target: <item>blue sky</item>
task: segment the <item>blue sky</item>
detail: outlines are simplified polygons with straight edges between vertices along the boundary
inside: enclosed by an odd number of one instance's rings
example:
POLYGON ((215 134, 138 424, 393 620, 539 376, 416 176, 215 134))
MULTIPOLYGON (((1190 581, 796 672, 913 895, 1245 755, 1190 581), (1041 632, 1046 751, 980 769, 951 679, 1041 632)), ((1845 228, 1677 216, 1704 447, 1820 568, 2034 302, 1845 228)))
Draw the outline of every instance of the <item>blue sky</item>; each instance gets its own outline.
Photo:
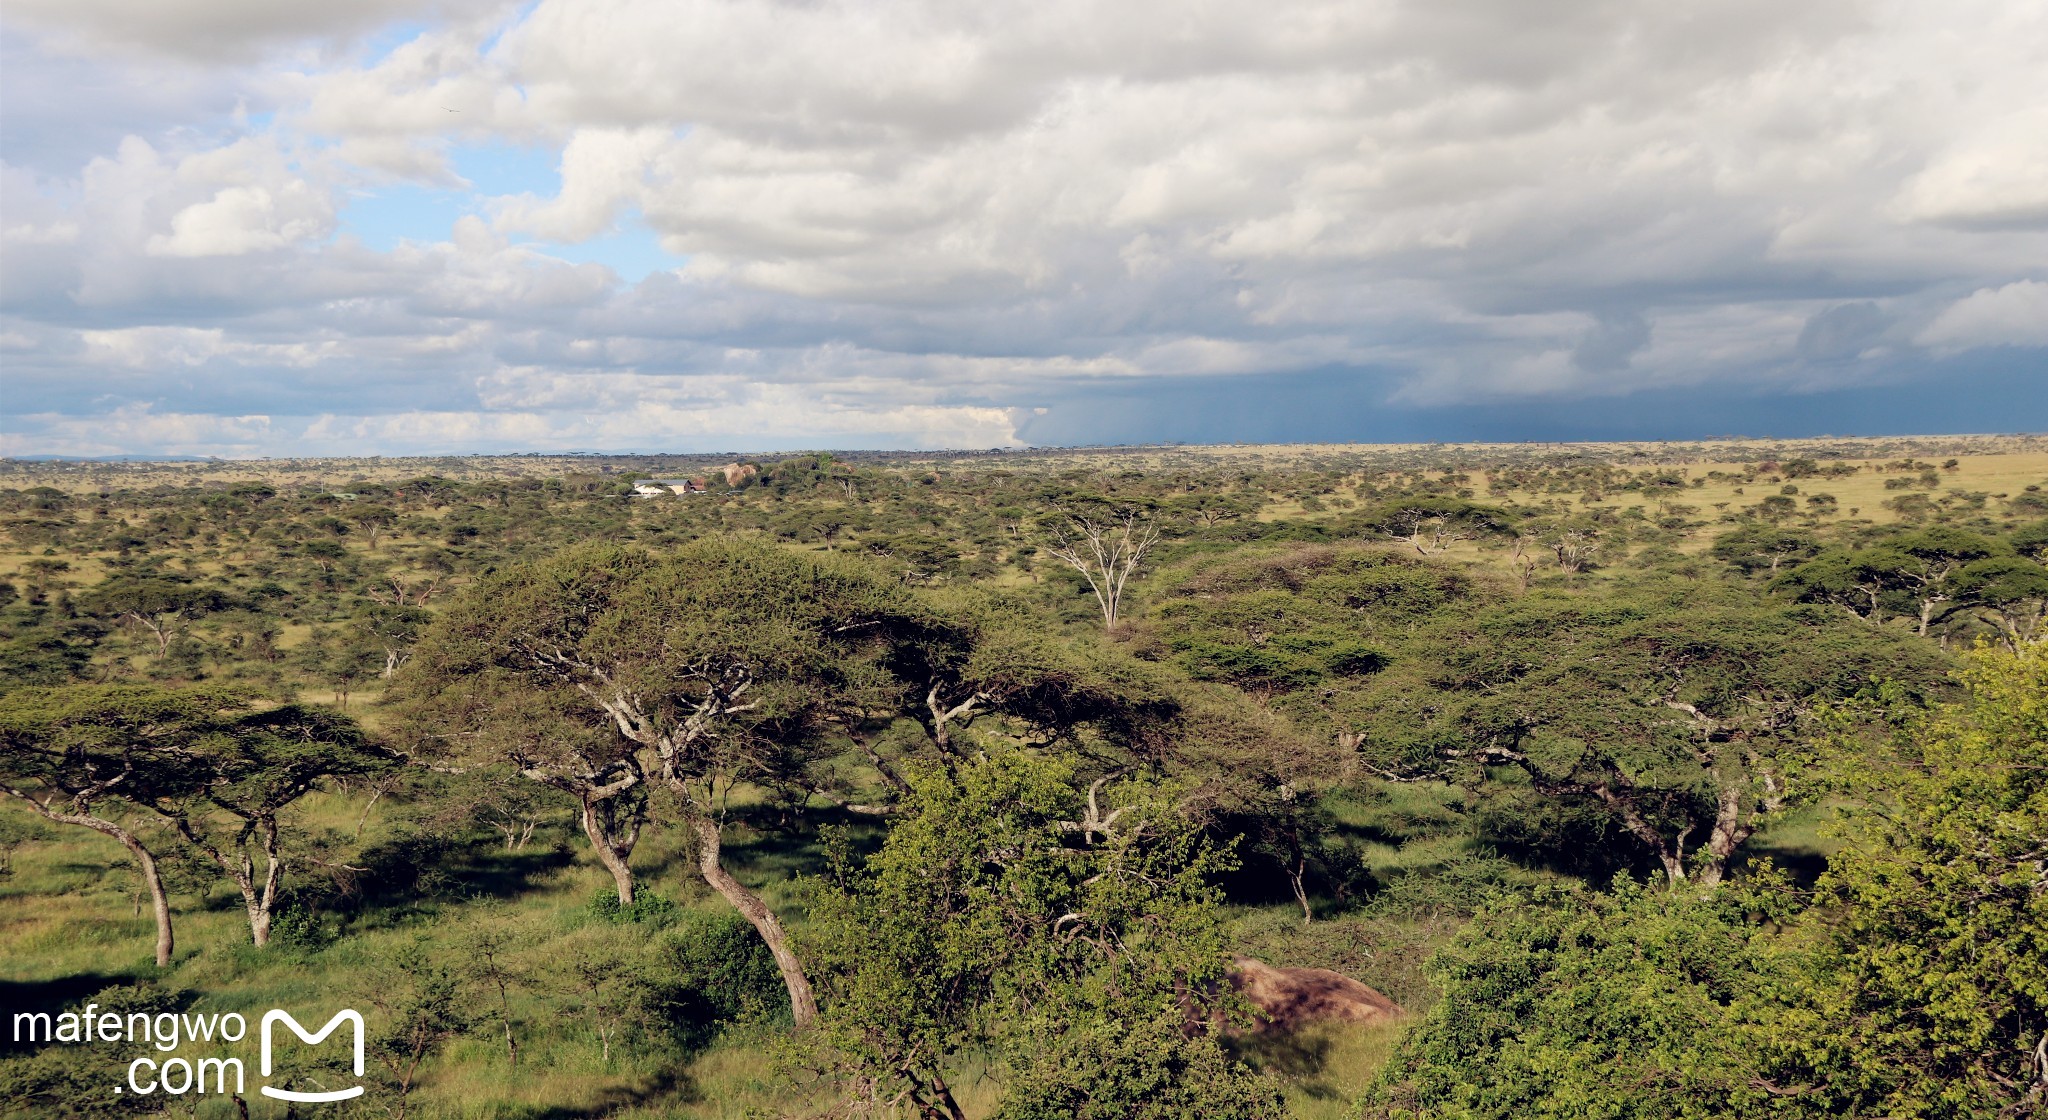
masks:
POLYGON ((730 0, 370 0, 345 7, 305 0, 15 0, 0 27, 0 454, 380 454, 475 450, 1000 446, 1151 441, 1685 438, 2048 430, 2048 86, 2048 9, 1987 0, 1931 7, 1862 0, 1674 6, 1329 0, 1201 5, 730 0))
MULTIPOLYGON (((544 145, 522 146, 499 142, 456 147, 445 153, 449 166, 463 184, 424 184, 398 181, 365 186, 351 193, 337 217, 337 236, 354 236, 374 251, 389 252, 403 239, 427 244, 449 240, 456 221, 466 215, 489 218, 492 198, 517 195, 552 196, 559 190, 558 152, 544 145)), ((653 271, 678 268, 685 260, 662 250, 657 236, 632 209, 621 213, 608 232, 578 241, 550 241, 528 237, 514 238, 514 243, 565 261, 598 263, 613 270, 625 283, 637 283, 653 271)))

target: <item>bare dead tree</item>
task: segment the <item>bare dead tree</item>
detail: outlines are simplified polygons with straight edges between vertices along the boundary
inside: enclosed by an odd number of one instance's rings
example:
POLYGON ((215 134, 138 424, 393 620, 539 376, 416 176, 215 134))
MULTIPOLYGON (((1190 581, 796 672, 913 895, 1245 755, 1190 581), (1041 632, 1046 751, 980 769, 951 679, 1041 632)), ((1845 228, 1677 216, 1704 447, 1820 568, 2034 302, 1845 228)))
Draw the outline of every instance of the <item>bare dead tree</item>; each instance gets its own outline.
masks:
POLYGON ((1529 588, 1533 573, 1537 565, 1535 560, 1528 555, 1527 548, 1530 538, 1524 535, 1518 535, 1515 541, 1511 562, 1511 567, 1517 578, 1519 590, 1526 592, 1529 588))
POLYGON ((1600 549, 1596 530, 1571 528, 1560 531, 1550 545, 1561 570, 1570 573, 1582 572, 1592 561, 1600 549))
POLYGON ((394 574, 387 577, 388 587, 373 587, 367 590, 366 596, 373 601, 387 605, 423 607, 441 588, 444 577, 440 575, 425 576, 415 580, 409 580, 394 574))
POLYGON ((1050 527, 1051 540, 1045 552, 1076 570, 1087 581, 1098 602, 1106 630, 1115 628, 1126 586, 1145 556, 1160 540, 1156 522, 1134 509, 1125 509, 1097 521, 1065 508, 1050 527))

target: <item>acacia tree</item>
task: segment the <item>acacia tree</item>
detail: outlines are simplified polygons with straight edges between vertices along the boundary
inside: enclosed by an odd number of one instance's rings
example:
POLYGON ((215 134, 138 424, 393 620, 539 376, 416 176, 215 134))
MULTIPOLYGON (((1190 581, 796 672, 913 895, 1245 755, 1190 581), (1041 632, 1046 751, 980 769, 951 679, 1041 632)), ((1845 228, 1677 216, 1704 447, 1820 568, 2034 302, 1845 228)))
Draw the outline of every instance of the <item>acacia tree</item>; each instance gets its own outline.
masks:
POLYGON ((1924 638, 1935 623, 1963 608, 1959 578, 1970 564, 2005 552, 2003 544, 1977 534, 1948 528, 1930 528, 1892 540, 1885 549, 1890 583, 1911 606, 1919 620, 1918 634, 1924 638))
POLYGON ((1431 964, 1442 1000, 1408 1033, 1361 1112, 1369 1118, 1447 1114, 1501 1120, 1528 1115, 1639 1115, 1654 1084, 1653 1115, 1774 1118, 1905 1117, 1986 1120, 2040 1116, 2048 1097, 2048 911, 2041 882, 2048 855, 2048 705, 2048 645, 1974 653, 1962 677, 1969 699, 1933 709, 1858 703, 1841 712, 1894 725, 1892 750, 1877 749, 1860 735, 1836 744, 1847 790, 1874 804, 1809 893, 1769 871, 1705 898, 1642 889, 1624 878, 1608 891, 1552 887, 1487 908, 1431 964))
POLYGON ((1957 595, 1993 623, 2008 651, 2017 651, 2021 645, 2040 634, 2044 615, 2048 615, 2048 568, 2018 556, 1994 556, 1973 563, 1963 569, 1956 581, 1957 595))
MULTIPOLYGON (((504 682, 548 694, 555 710, 577 709, 629 744, 644 768, 674 793, 679 816, 695 841, 698 871, 757 931, 777 961, 798 1026, 808 1026, 817 1011, 809 982, 776 914, 724 866, 722 849, 730 796, 740 784, 811 787, 807 769, 826 751, 840 712, 885 707, 896 690, 885 664, 894 631, 906 614, 900 589, 849 562, 791 553, 758 543, 711 537, 658 557, 633 550, 599 546, 574 549, 537 564, 506 570, 482 582, 438 622, 429 645, 445 644, 502 672, 504 682)), ((499 711, 501 691, 474 696, 474 703, 499 711)))
POLYGON ((86 613, 114 619, 120 624, 147 632, 156 644, 156 655, 161 658, 167 655, 171 646, 188 628, 193 617, 224 608, 228 599, 221 591, 155 577, 116 576, 90 589, 78 598, 78 606, 86 613))
POLYGON ((1875 624, 1882 624, 1889 585, 1886 566, 1868 553, 1844 549, 1828 549, 1809 560, 1779 574, 1768 584, 1773 591, 1801 602, 1835 604, 1875 624))
POLYGON ((1257 510, 1257 499, 1222 493, 1212 487, 1201 487, 1198 491, 1173 500, 1168 508, 1192 525, 1212 529, 1224 522, 1239 520, 1257 510))
POLYGON ((923 729, 939 761, 948 766, 968 754, 958 734, 984 716, 1000 719, 1023 740, 1044 747, 1073 737, 1086 728, 1111 737, 1128 738, 1135 727, 1169 716, 1178 707, 1169 682, 1144 663, 1095 642, 1068 640, 1046 633, 1041 623, 1018 603, 972 590, 920 596, 921 617, 905 619, 890 655, 889 669, 899 686, 892 713, 909 717, 923 729))
POLYGON ((1883 623, 1887 611, 1917 618, 1917 633, 1924 637, 1941 621, 1974 605, 1964 575, 1971 565, 2011 552, 2003 543, 1959 529, 1932 528, 1904 534, 1867 549, 1827 551, 1775 578, 1772 588, 1802 601, 1838 603, 1875 623, 1883 623))
POLYGON ((383 505, 358 505, 350 511, 347 520, 363 533, 369 550, 374 551, 380 535, 397 522, 398 516, 395 510, 383 505))
POLYGON ((118 814, 122 804, 191 795, 197 783, 186 753, 193 743, 217 732, 226 714, 244 706, 233 693, 208 688, 177 690, 123 685, 19 690, 0 700, 0 789, 48 821, 91 829, 120 843, 136 862, 151 899, 157 933, 155 959, 158 967, 168 967, 174 947, 171 913, 154 852, 118 814))
POLYGON ((1723 534, 1715 539, 1711 548, 1712 555, 1751 576, 1764 571, 1774 578, 1786 562, 1797 562, 1811 557, 1820 551, 1820 544, 1810 534, 1755 525, 1749 525, 1723 534))
POLYGON ((280 841, 280 815, 324 780, 374 775, 395 765, 395 755, 371 743, 352 719, 335 712, 301 705, 288 705, 217 722, 176 749, 174 763, 184 771, 184 781, 175 786, 157 788, 137 799, 162 817, 180 836, 219 866, 242 896, 255 946, 266 946, 287 862, 280 841), (224 813, 232 823, 223 830, 214 818, 224 813), (254 852, 262 854, 260 878, 254 852))
POLYGON ((1459 498, 1420 496, 1387 503, 1368 516, 1368 524, 1376 535, 1406 543, 1421 556, 1441 552, 1455 542, 1508 533, 1512 517, 1504 510, 1472 503, 1459 498))
POLYGON ((431 616, 420 606, 382 600, 377 600, 358 609, 351 620, 360 635, 373 641, 383 654, 383 666, 379 676, 388 681, 411 656, 413 644, 431 616))
POLYGON ((1604 602, 1539 593, 1470 618, 1442 622, 1398 669, 1373 680, 1361 716, 1361 749, 1369 764, 1390 778, 1438 777, 1476 786, 1506 770, 1535 795, 1605 812, 1654 856, 1670 882, 1716 886, 1737 850, 1765 820, 1813 795, 1813 787, 1800 783, 1799 723, 1820 702, 1849 696, 1886 678, 1928 688, 1940 677, 1940 655, 1919 643, 1874 635, 1809 608, 1759 608, 1733 592, 1711 594, 1697 586, 1650 587, 1604 602))
POLYGON ((399 725, 415 754, 454 766, 508 764, 521 779, 563 792, 575 800, 580 824, 600 863, 612 877, 621 905, 632 906, 637 888, 630 860, 647 817, 646 778, 637 743, 619 733, 607 715, 593 707, 582 693, 559 689, 535 690, 517 671, 495 663, 493 648, 476 640, 476 631, 462 623, 459 613, 473 608, 467 603, 457 607, 457 624, 433 629, 407 671, 399 675, 392 697, 401 712, 399 725))

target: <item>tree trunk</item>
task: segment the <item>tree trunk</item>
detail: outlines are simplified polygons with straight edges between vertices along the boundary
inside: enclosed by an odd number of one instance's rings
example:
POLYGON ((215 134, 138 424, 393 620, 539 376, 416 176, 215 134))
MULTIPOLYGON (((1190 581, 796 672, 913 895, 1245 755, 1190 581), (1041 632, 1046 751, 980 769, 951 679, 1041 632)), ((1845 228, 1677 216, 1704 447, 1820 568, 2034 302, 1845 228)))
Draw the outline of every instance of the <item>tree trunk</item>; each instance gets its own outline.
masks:
POLYGON ((151 898, 157 933, 155 961, 158 968, 168 967, 174 948, 174 939, 167 897, 156 862, 152 854, 127 830, 109 821, 91 817, 63 815, 51 818, 90 828, 114 839, 127 849, 137 863, 151 898))
POLYGON ((626 858, 630 853, 630 845, 623 854, 614 844, 599 816, 597 803, 586 797, 582 799, 582 825, 600 862, 614 878, 620 907, 630 907, 634 901, 634 877, 626 858))
POLYGON ((167 898, 154 857, 132 835, 116 827, 104 831, 122 844, 136 860, 150 893, 157 935, 155 950, 155 963, 158 968, 168 968, 174 949, 174 938, 167 898))
POLYGON ((898 1073, 909 1085, 908 1095, 922 1120, 965 1120, 965 1116, 942 1076, 934 1071, 928 1078, 907 1063, 898 1067, 898 1073))
POLYGON ((1294 896, 1304 914, 1304 926, 1312 924, 1313 914, 1310 902, 1305 890, 1306 853, 1297 836, 1291 843, 1292 864, 1285 870, 1294 896))
POLYGON ((1724 785, 1719 792, 1716 819, 1706 847, 1709 859, 1705 861, 1698 875, 1699 886, 1710 890, 1719 884, 1735 851, 1754 831, 1754 825, 1742 822, 1740 817, 1741 801, 1740 791, 1724 785))
POLYGON ((255 827, 262 838, 266 859, 265 877, 261 892, 257 889, 253 859, 242 849, 235 851, 234 857, 201 838, 183 816, 159 810, 185 840, 213 860, 236 885, 243 901, 250 925, 253 943, 258 949, 267 945, 282 870, 277 851, 275 820, 259 821, 255 827))
POLYGON ((114 822, 85 812, 71 813, 59 811, 9 787, 0 787, 0 791, 17 798, 39 815, 52 822, 85 827, 114 839, 124 847, 136 861, 151 898, 157 933, 154 961, 159 968, 168 967, 174 950, 174 938, 168 902, 156 861, 153 856, 132 833, 114 822))
POLYGON ((760 898, 729 874, 721 865, 722 838, 718 821, 700 813, 691 813, 689 822, 698 844, 699 869, 706 882, 722 895, 757 931, 769 948, 781 973, 789 995, 794 1023, 799 1030, 811 1026, 817 1015, 816 1001, 810 984, 788 943, 787 937, 773 913, 760 898))
POLYGON ((258 910, 252 914, 252 935, 257 946, 267 945, 275 906, 277 899, 283 870, 277 847, 277 828, 274 820, 265 820, 260 828, 266 859, 265 881, 258 910))
POLYGON ((958 1104, 944 1079, 934 1072, 930 1080, 929 1089, 931 1098, 928 1104, 921 1095, 920 1102, 933 1120, 966 1120, 964 1112, 958 1104))
POLYGON ((269 938, 271 916, 265 895, 260 895, 254 887, 253 874, 253 862, 245 858, 240 873, 231 875, 235 880, 243 899, 251 930, 253 946, 260 948, 266 946, 269 938))
POLYGON ((1592 792, 1605 804, 1620 815, 1626 829, 1655 852, 1667 876, 1668 884, 1674 887, 1686 881, 1687 877, 1684 860, 1683 835, 1674 843, 1668 840, 1645 819, 1629 799, 1606 784, 1590 786, 1592 792))
MULTIPOLYGON (((889 786, 899 794, 906 795, 911 791, 907 782, 890 762, 878 752, 865 736, 848 733, 850 737, 859 746, 876 771, 889 786)), ((943 747, 945 743, 943 738, 944 730, 942 725, 934 739, 943 747)))

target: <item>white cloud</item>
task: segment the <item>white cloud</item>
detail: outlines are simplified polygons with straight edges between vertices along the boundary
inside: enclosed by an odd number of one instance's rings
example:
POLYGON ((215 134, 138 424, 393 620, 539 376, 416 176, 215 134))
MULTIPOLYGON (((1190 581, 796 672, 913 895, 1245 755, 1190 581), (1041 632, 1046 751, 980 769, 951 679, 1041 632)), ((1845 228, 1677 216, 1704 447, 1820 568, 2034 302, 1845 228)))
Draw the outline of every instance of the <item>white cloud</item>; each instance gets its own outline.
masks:
POLYGON ((266 453, 279 446, 268 415, 159 414, 145 404, 127 404, 91 418, 59 414, 24 415, 17 419, 35 426, 32 433, 0 431, 0 455, 49 454, 76 456, 108 456, 146 452, 175 455, 218 455, 224 457, 248 457, 266 453))
MULTIPOLYGON (((179 121, 98 143, 90 160, 0 168, 7 203, 0 325, 34 416, 148 402, 151 416, 258 411, 381 447, 463 438, 618 444, 716 422, 731 436, 1003 443, 1014 412, 1078 387, 1372 369, 1397 407, 1624 397, 1654 388, 1805 389, 1871 383, 1977 346, 2041 346, 2038 263, 2048 259, 2048 99, 2036 72, 2048 49, 2048 9, 1988 0, 1929 7, 1896 0, 1731 1, 1712 6, 1291 0, 1212 4, 901 0, 540 0, 529 5, 383 0, 349 8, 196 0, 133 14, 111 0, 22 0, 31 58, 97 69, 99 89, 130 75, 176 88, 179 121), (386 252, 359 241, 348 199, 397 180, 442 193, 448 207, 386 252), (638 233, 681 260, 635 286, 573 245, 638 233), (559 165, 559 185, 495 181, 476 149, 540 148, 559 165)), ((13 97, 50 135, 78 117, 53 101, 13 97)), ((85 110, 98 122, 148 117, 133 98, 85 110)))
POLYGON ((1982 288, 1947 308, 1918 334, 1916 341, 1925 347, 1956 348, 1991 346, 2048 347, 2048 282, 2027 279, 1995 288, 1982 288))
POLYGON ((2021 105, 1973 129, 1966 139, 1940 154, 1936 160, 1906 183, 1897 204, 1905 216, 1915 220, 1990 228, 2013 227, 2048 227, 2048 140, 2048 105, 2021 105))
POLYGON ((170 234, 151 236, 146 250, 153 255, 188 257, 235 256, 262 250, 278 249, 325 234, 333 223, 333 207, 302 180, 295 180, 275 191, 265 186, 240 186, 221 188, 211 199, 185 207, 172 218, 170 234))
POLYGON ((194 0, 141 4, 117 0, 10 0, 9 19, 71 38, 81 45, 105 45, 208 62, 243 59, 266 50, 319 37, 344 36, 365 32, 389 20, 486 7, 485 3, 450 3, 439 0, 353 0, 345 4, 325 0, 194 0))

